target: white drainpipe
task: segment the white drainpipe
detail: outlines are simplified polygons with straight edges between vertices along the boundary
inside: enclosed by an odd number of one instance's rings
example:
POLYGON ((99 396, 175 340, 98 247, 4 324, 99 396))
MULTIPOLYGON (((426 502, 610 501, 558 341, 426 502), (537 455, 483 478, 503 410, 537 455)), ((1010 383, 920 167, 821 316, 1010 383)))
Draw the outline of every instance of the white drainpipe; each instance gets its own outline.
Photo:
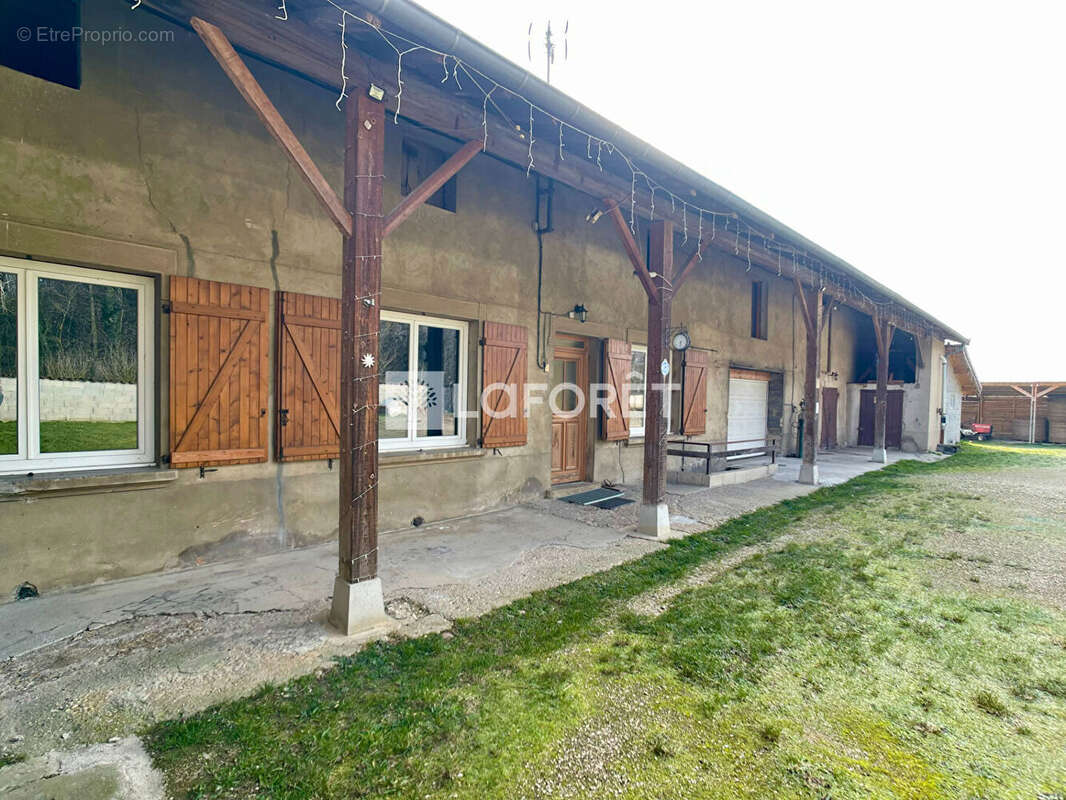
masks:
POLYGON ((940 413, 941 443, 946 445, 946 434, 947 388, 948 360, 947 356, 941 356, 942 370, 942 379, 941 402, 940 413))

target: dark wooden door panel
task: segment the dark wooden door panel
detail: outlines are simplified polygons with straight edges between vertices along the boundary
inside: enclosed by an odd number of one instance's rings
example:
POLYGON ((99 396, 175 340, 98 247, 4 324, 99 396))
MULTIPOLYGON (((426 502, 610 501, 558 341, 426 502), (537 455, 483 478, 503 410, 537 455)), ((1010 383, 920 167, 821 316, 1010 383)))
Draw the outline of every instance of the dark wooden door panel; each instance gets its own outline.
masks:
POLYGON ((821 445, 822 449, 834 449, 838 446, 837 430, 838 420, 837 413, 839 397, 838 388, 824 387, 822 397, 822 419, 821 445))

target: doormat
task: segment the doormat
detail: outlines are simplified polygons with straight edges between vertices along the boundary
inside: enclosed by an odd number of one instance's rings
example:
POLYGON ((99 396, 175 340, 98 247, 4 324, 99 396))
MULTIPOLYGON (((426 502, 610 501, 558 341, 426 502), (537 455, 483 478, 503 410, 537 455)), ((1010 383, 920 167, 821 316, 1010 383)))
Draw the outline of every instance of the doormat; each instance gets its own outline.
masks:
POLYGON ((608 500, 614 498, 619 498, 624 494, 621 490, 602 488, 591 490, 559 498, 559 499, 565 502, 580 505, 599 505, 608 500))
POLYGON ((601 509, 612 509, 635 502, 631 499, 620 497, 616 497, 614 498, 609 498, 599 503, 595 504, 595 507, 601 509))

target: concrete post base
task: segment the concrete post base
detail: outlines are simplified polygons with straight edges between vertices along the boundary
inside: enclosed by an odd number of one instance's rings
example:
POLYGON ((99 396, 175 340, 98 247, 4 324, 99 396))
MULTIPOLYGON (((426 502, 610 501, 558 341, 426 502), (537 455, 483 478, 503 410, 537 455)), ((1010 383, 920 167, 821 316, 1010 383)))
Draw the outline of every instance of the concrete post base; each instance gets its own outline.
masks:
POLYGON ((800 468, 798 482, 802 484, 811 485, 818 485, 818 466, 814 464, 803 463, 800 468))
POLYGON ((388 625, 390 621, 384 610, 383 590, 381 580, 377 578, 357 583, 348 583, 338 576, 335 581, 331 612, 329 616, 329 623, 345 635, 350 636, 388 625))
POLYGON ((885 448, 878 448, 874 447, 870 461, 878 463, 887 464, 887 452, 885 448))
POLYGON ((643 504, 640 509, 638 528, 640 534, 654 537, 660 540, 672 539, 668 507, 666 503, 657 504, 643 504))

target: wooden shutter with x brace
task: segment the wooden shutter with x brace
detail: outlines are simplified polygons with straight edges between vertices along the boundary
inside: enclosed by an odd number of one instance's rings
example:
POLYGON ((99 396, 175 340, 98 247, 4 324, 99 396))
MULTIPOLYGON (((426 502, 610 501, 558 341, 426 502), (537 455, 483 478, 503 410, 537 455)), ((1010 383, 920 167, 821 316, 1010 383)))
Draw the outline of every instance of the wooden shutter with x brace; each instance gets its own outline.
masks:
POLYGON ((683 435, 692 435, 706 433, 707 389, 707 374, 708 360, 706 351, 685 350, 682 380, 682 422, 680 430, 683 435))
POLYGON ((609 441, 627 440, 630 435, 629 402, 630 374, 632 368, 631 347, 628 342, 615 339, 606 339, 604 343, 604 381, 610 387, 606 409, 601 405, 602 439, 609 441))
POLYGON ((268 326, 269 290, 252 287, 178 276, 170 278, 170 464, 176 468, 260 462, 267 460, 268 437, 267 414, 269 383, 269 339, 268 326))
POLYGON ((290 461, 335 458, 339 456, 339 403, 341 330, 339 299, 289 292, 278 292, 276 298, 276 407, 277 411, 276 456, 279 461, 290 461))
POLYGON ((525 388, 527 372, 527 356, 528 336, 526 327, 499 323, 485 322, 483 344, 482 423, 482 447, 493 448, 525 445, 527 441, 527 421, 525 413, 525 388))

